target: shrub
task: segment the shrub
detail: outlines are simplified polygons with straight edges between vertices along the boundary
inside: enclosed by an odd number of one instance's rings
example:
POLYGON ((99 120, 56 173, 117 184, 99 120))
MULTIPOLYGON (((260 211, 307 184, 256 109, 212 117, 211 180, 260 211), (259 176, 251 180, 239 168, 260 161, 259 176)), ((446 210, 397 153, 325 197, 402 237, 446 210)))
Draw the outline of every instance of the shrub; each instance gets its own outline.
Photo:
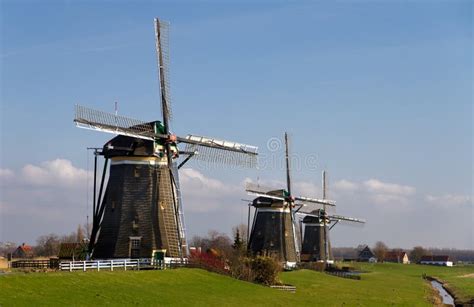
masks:
POLYGON ((208 252, 203 253, 199 251, 191 251, 190 255, 188 259, 190 264, 193 266, 214 272, 227 275, 230 274, 229 268, 226 264, 225 260, 221 257, 219 255, 215 250, 210 249, 208 252))
POLYGON ((282 271, 282 267, 280 263, 275 259, 270 257, 264 256, 258 256, 250 260, 250 265, 253 281, 259 283, 267 285, 276 285, 281 283, 277 275, 282 271))

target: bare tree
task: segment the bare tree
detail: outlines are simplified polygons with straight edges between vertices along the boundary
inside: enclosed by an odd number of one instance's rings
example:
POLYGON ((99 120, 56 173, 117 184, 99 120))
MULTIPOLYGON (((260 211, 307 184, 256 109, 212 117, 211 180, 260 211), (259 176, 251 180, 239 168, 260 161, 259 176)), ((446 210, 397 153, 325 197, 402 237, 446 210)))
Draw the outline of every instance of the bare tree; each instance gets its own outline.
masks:
POLYGON ((76 242, 81 242, 83 241, 85 237, 84 236, 84 232, 82 227, 79 223, 76 233, 76 242))
POLYGON ((39 256, 55 256, 59 253, 60 240, 59 236, 55 234, 48 234, 50 235, 46 235, 40 236, 37 240, 37 244, 35 248, 35 254, 39 256))
POLYGON ((377 259, 377 261, 382 262, 384 261, 386 253, 387 253, 388 249, 387 245, 383 242, 381 241, 377 241, 373 249, 373 251, 377 259))
POLYGON ((225 234, 211 229, 206 237, 194 236, 191 240, 189 245, 193 247, 201 247, 202 251, 208 251, 212 249, 225 256, 226 256, 232 253, 232 240, 225 234))
POLYGON ((417 246, 413 248, 413 249, 410 253, 410 261, 413 263, 418 263, 424 255, 427 255, 427 251, 422 247, 421 246, 417 246))

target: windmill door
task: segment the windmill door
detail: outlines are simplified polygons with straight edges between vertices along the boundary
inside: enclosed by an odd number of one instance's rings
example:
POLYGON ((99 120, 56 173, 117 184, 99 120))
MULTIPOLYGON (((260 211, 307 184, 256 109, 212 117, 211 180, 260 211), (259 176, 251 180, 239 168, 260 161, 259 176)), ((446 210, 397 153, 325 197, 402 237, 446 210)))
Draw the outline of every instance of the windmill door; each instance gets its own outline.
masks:
POLYGON ((140 258, 141 239, 141 237, 130 237, 130 252, 129 254, 130 258, 134 259, 135 258, 140 258))

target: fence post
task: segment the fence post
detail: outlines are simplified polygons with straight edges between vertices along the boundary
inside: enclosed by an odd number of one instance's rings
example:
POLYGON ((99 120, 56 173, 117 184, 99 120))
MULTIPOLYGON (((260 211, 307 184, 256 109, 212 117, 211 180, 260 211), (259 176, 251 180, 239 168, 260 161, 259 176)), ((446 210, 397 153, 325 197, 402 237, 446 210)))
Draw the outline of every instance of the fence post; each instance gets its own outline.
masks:
POLYGON ((69 271, 72 272, 72 265, 70 261, 69 264, 69 271))
POLYGON ((100 271, 100 260, 98 260, 97 263, 97 271, 100 271))
POLYGON ((126 272, 127 268, 127 259, 125 259, 124 262, 124 269, 126 272))
POLYGON ((140 270, 140 260, 139 259, 135 260, 137 261, 137 269, 140 270))
POLYGON ((86 261, 83 261, 83 270, 85 273, 86 269, 86 261))
POLYGON ((110 263, 111 271, 113 271, 113 260, 111 260, 110 263))

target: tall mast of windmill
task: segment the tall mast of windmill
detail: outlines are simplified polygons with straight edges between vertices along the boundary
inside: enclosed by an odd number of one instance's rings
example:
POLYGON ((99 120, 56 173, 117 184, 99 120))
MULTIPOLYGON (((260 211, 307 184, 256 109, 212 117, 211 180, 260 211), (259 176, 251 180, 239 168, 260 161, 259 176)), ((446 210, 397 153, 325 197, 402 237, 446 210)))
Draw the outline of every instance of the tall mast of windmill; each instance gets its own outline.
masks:
POLYGON ((158 18, 155 18, 155 23, 156 45, 156 52, 158 59, 159 71, 160 91, 162 112, 164 131, 165 134, 169 134, 169 116, 170 114, 168 94, 168 87, 166 83, 165 64, 163 54, 161 23, 158 18))
POLYGON ((289 148, 288 135, 286 131, 285 134, 285 150, 286 168, 287 186, 287 191, 290 197, 291 197, 292 193, 291 192, 291 177, 290 173, 291 173, 290 167, 289 154, 289 148))
MULTIPOLYGON (((326 219, 326 205, 327 204, 323 203, 323 221, 324 241, 324 250, 325 248, 324 255, 324 262, 327 266, 328 254, 328 244, 327 231, 326 226, 327 228, 326 219)), ((327 194, 326 196, 327 191, 326 172, 327 171, 323 170, 322 175, 322 196, 323 200, 327 199, 327 194)))
POLYGON ((287 188, 288 196, 287 200, 291 219, 291 224, 293 235, 293 239, 294 247, 296 254, 297 262, 299 262, 299 251, 296 233, 295 224, 295 218, 293 213, 293 209, 295 204, 295 200, 293 196, 292 197, 291 180, 291 170, 289 152, 289 141, 288 134, 289 133, 285 132, 285 152, 286 166, 287 188))

